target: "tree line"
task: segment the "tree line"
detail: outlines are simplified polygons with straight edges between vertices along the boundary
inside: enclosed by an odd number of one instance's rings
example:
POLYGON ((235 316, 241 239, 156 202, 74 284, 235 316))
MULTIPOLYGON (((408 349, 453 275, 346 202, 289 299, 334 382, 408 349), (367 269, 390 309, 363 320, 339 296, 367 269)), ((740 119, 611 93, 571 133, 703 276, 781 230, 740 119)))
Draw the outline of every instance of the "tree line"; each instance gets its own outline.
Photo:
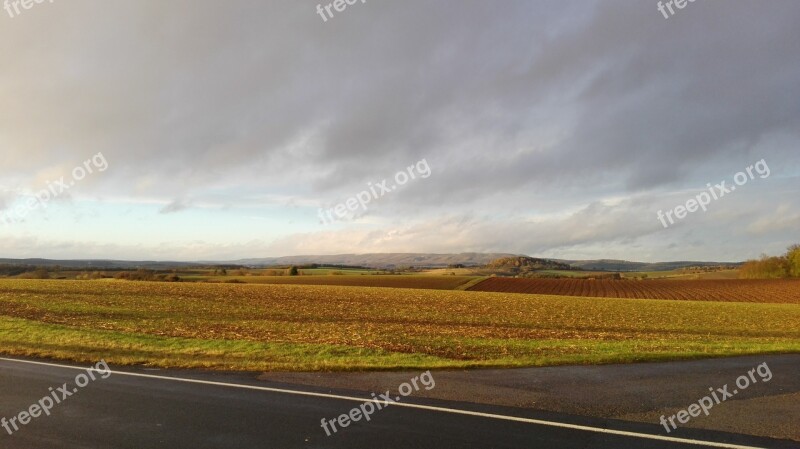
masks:
POLYGON ((800 278, 800 245, 796 244, 789 247, 784 255, 780 256, 772 256, 762 255, 760 259, 747 261, 741 267, 739 273, 739 278, 750 279, 769 279, 792 278, 800 278))

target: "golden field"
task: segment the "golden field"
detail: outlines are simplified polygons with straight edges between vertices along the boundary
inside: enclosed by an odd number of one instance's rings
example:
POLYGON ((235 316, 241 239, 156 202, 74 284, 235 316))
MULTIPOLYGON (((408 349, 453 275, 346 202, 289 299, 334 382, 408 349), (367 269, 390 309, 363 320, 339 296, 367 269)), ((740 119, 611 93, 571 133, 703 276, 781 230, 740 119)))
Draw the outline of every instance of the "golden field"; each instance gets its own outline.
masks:
POLYGON ((800 306, 793 304, 766 304, 599 298, 367 287, 137 282, 126 281, 0 280, 0 351, 6 354, 92 361, 103 358, 110 363, 243 370, 356 370, 365 369, 499 367, 641 361, 763 353, 796 352, 800 349, 800 306))

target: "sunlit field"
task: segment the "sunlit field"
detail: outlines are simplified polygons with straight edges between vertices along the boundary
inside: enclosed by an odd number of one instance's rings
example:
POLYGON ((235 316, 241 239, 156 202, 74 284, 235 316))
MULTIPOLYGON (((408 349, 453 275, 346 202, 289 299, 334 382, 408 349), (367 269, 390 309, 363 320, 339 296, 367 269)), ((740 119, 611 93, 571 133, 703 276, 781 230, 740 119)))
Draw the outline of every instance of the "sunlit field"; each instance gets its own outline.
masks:
POLYGON ((597 298, 368 287, 137 282, 130 281, 0 280, 0 350, 3 354, 89 361, 104 359, 110 363, 243 370, 343 370, 423 368, 506 367, 648 361, 761 353, 797 352, 800 348, 800 306, 793 304, 769 304, 597 298))

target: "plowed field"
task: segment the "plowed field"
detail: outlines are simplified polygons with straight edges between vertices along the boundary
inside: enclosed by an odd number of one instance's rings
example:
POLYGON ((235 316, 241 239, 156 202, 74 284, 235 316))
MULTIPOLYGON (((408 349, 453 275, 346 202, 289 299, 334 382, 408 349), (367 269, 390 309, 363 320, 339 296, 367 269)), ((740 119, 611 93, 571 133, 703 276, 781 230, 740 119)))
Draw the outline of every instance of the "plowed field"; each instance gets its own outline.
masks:
POLYGON ((496 277, 487 279, 468 289, 474 291, 592 297, 640 299, 657 299, 678 300, 800 304, 800 281, 794 280, 647 280, 643 281, 627 280, 547 279, 525 279, 496 277))

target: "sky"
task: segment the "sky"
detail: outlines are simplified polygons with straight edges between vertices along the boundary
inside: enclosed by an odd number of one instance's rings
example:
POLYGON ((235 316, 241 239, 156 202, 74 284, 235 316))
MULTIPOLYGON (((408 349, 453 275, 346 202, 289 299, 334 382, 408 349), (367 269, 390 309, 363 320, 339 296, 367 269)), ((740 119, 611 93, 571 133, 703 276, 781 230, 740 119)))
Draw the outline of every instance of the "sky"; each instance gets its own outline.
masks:
POLYGON ((671 14, 652 0, 459 0, 357 1, 341 10, 308 0, 174 0, 59 0, 35 3, 27 10, 12 0, 0 14, 0 257, 155 260, 225 260, 292 255, 391 252, 504 252, 565 259, 690 260, 737 261, 780 252, 800 238, 800 4, 795 0, 698 0, 671 14))

